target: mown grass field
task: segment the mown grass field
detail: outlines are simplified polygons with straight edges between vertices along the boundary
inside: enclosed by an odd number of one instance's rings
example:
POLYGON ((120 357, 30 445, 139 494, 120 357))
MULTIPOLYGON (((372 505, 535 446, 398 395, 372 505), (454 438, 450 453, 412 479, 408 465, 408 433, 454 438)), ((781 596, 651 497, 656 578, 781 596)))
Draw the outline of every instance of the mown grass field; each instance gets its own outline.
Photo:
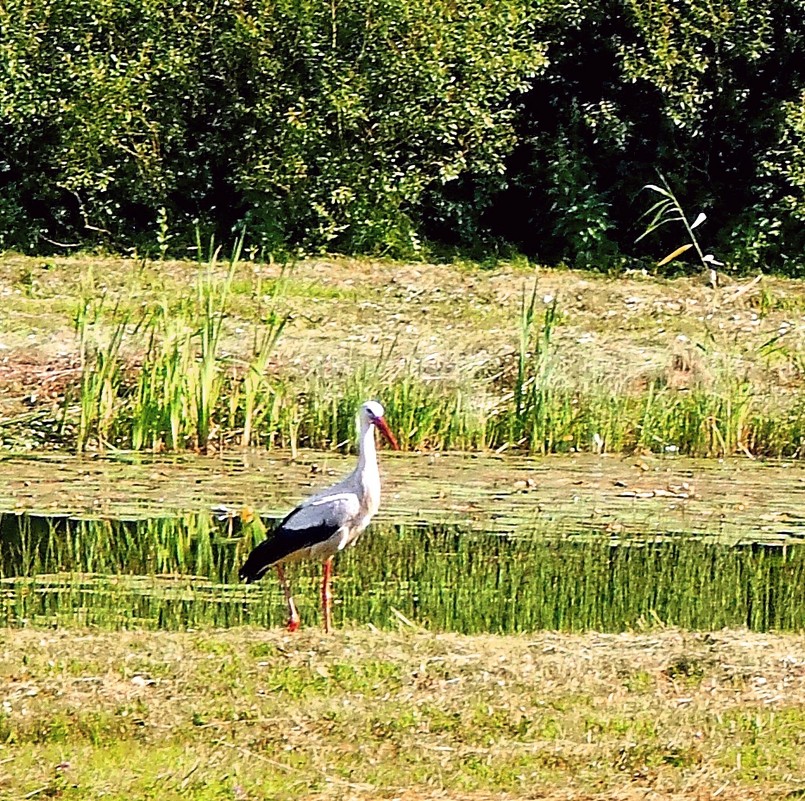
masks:
POLYGON ((562 799, 762 799, 799 797, 805 789, 805 643, 802 636, 755 635, 734 630, 699 636, 672 630, 610 636, 541 634, 513 637, 439 635, 405 627, 398 633, 351 629, 326 637, 313 628, 296 635, 252 629, 167 633, 18 630, 4 632, 0 649, 0 796, 5 798, 124 799, 437 799, 537 798, 562 799))
POLYGON ((712 287, 699 278, 665 279, 640 273, 616 277, 507 264, 486 270, 473 265, 418 265, 334 259, 273 266, 240 261, 230 274, 226 265, 103 259, 38 259, 8 255, 0 261, 3 307, 0 319, 0 436, 5 447, 117 447, 142 449, 337 446, 350 438, 354 405, 368 395, 382 396, 404 449, 523 449, 534 453, 668 451, 695 455, 799 456, 805 434, 805 409, 802 404, 805 291, 797 281, 763 277, 712 287), (284 321, 276 342, 269 337, 280 321, 284 321))

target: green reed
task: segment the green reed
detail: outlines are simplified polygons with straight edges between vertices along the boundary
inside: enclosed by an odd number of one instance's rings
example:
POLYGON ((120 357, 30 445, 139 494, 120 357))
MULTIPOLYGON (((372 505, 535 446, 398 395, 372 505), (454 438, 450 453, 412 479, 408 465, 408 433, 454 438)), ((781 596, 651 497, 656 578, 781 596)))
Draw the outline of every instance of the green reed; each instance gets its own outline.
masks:
POLYGON ((192 394, 194 410, 196 446, 203 451, 207 450, 213 423, 213 415, 222 387, 221 364, 219 351, 223 321, 235 269, 242 245, 242 238, 236 245, 225 277, 222 282, 214 276, 219 250, 214 251, 207 265, 207 269, 201 273, 197 285, 197 307, 200 312, 200 323, 195 335, 198 342, 198 358, 193 361, 188 381, 192 394))
POLYGON ((522 297, 517 358, 517 371, 513 392, 513 404, 503 412, 508 432, 508 442, 512 444, 528 444, 531 451, 552 451, 551 440, 557 434, 554 424, 555 410, 555 401, 550 374, 553 362, 552 334, 557 321, 557 301, 555 297, 548 300, 542 318, 542 324, 537 329, 537 282, 535 281, 529 298, 524 289, 522 297))
MULTIPOLYGON (((354 442, 355 411, 365 399, 372 397, 381 399, 402 449, 425 448, 439 450, 453 449, 472 450, 487 447, 486 417, 469 385, 449 384, 427 380, 417 366, 407 367, 403 373, 386 370, 381 362, 358 370, 335 384, 317 375, 309 376, 304 385, 304 403, 296 407, 299 437, 305 446, 317 448, 350 445, 354 442)), ((277 444, 288 445, 280 435, 277 444)))
MULTIPOLYGON (((262 428, 271 429, 278 411, 279 395, 267 377, 268 362, 284 327, 285 320, 274 321, 260 334, 255 332, 251 360, 247 367, 240 388, 243 397, 242 432, 239 440, 242 447, 248 447, 252 442, 254 433, 262 428)), ((240 407, 238 395, 234 394, 230 405, 231 411, 230 419, 236 419, 237 411, 240 407)))
POLYGON ((137 381, 136 394, 130 408, 131 430, 131 446, 135 451, 147 448, 159 449, 162 444, 173 451, 186 445, 184 438, 192 427, 188 385, 191 365, 195 359, 191 332, 183 321, 174 319, 166 305, 160 305, 151 310, 147 327, 148 335, 147 346, 137 381))
POLYGON ((93 440, 98 448, 109 446, 153 450, 193 448, 205 452, 214 436, 231 438, 238 429, 242 445, 248 445, 265 420, 270 423, 274 393, 265 375, 269 360, 286 322, 274 307, 250 324, 254 345, 250 358, 241 362, 223 351, 222 339, 243 239, 236 244, 223 277, 218 266, 218 250, 214 250, 205 264, 200 265, 195 294, 172 305, 163 300, 143 309, 139 320, 132 326, 130 313, 115 308, 111 316, 112 335, 106 342, 94 340, 90 323, 100 316, 100 306, 84 299, 76 315, 83 374, 78 391, 77 449, 85 450, 93 440), (120 353, 125 346, 131 352, 126 363, 120 353))
POLYGON ((294 385, 276 385, 276 414, 258 439, 268 445, 290 446, 291 417, 296 445, 325 449, 351 441, 355 408, 367 397, 379 397, 387 410, 387 416, 404 449, 463 450, 515 448, 542 454, 595 451, 628 452, 640 449, 697 456, 748 454, 771 457, 800 456, 805 442, 805 402, 798 397, 780 398, 760 395, 748 383, 731 379, 716 389, 695 388, 681 393, 654 379, 639 393, 623 391, 610 380, 570 382, 554 366, 540 367, 536 375, 531 374, 520 384, 519 399, 504 387, 430 380, 413 367, 405 374, 384 375, 383 371, 364 369, 344 378, 327 380, 315 374, 294 385))
POLYGON ((74 323, 79 343, 79 356, 81 371, 78 391, 79 403, 79 414, 76 437, 76 446, 79 451, 85 450, 93 433, 102 447, 109 440, 111 427, 117 414, 118 396, 117 389, 120 383, 122 366, 120 351, 129 317, 116 306, 112 314, 113 323, 108 341, 101 345, 92 339, 91 330, 97 324, 104 302, 103 297, 97 303, 85 298, 75 313, 74 323))
POLYGON ((629 452, 639 449, 696 456, 748 455, 774 457, 800 457, 805 446, 805 402, 801 398, 764 395, 744 381, 727 381, 717 389, 694 388, 681 393, 654 379, 639 393, 623 391, 606 379, 573 383, 551 366, 519 383, 519 396, 487 382, 431 380, 415 366, 391 373, 372 365, 338 378, 315 372, 294 381, 267 374, 267 366, 283 324, 275 320, 257 337, 250 359, 243 364, 220 359, 216 368, 201 368, 193 330, 155 317, 151 320, 147 350, 133 389, 112 352, 97 361, 104 369, 83 383, 78 443, 83 450, 94 433, 99 442, 134 449, 173 450, 194 447, 203 451, 214 433, 217 447, 348 447, 354 442, 354 412, 366 397, 380 398, 403 449, 470 450, 513 448, 540 454, 594 451, 629 452))
POLYGON ((103 337, 96 333, 104 313, 104 299, 93 300, 93 287, 86 288, 75 318, 82 366, 79 387, 68 390, 58 427, 72 433, 78 451, 93 446, 155 451, 239 447, 332 448, 352 446, 355 409, 369 396, 381 399, 403 449, 446 450, 520 449, 532 453, 664 451, 694 456, 751 455, 798 458, 805 447, 805 400, 795 394, 765 389, 736 372, 726 356, 708 384, 676 389, 661 374, 636 387, 622 381, 613 365, 578 375, 564 366, 558 330, 565 321, 557 298, 540 298, 536 284, 523 294, 514 350, 486 373, 434 378, 414 355, 400 361, 392 347, 348 372, 333 375, 322 368, 297 377, 271 370, 271 358, 286 327, 281 310, 284 274, 264 288, 258 275, 250 285, 255 297, 269 296, 269 305, 245 321, 235 306, 244 281, 237 261, 242 243, 238 243, 227 265, 219 265, 216 250, 199 267, 195 292, 172 304, 163 299, 134 313, 115 306, 103 337), (243 328, 253 347, 243 356, 224 350, 225 336, 244 339, 243 328))
MULTIPOLYGON (((532 536, 510 537, 464 531, 455 527, 374 525, 355 547, 337 558, 335 584, 336 616, 341 622, 366 623, 393 628, 403 619, 437 630, 508 633, 541 629, 618 631, 663 624, 701 630, 744 625, 757 630, 800 630, 805 627, 805 546, 731 545, 676 535, 661 539, 614 541, 605 533, 558 537, 547 531, 535 531, 532 536)), ((253 587, 237 583, 237 569, 253 542, 204 513, 140 521, 82 520, 11 515, 0 517, 0 613, 5 622, 16 625, 25 620, 119 627, 182 628, 190 626, 281 625, 286 616, 280 591, 273 575, 253 587)), ((320 565, 304 564, 289 567, 298 605, 307 624, 317 625, 320 565)))

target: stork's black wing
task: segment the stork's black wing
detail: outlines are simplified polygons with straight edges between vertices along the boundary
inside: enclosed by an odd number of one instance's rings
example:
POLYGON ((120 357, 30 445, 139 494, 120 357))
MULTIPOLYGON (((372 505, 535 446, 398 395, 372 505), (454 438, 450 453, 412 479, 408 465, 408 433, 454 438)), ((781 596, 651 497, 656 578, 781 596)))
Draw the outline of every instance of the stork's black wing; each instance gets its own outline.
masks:
POLYGON ((240 578, 248 583, 255 581, 262 577, 269 567, 285 559, 296 552, 326 541, 351 521, 358 512, 359 503, 357 497, 351 493, 340 493, 335 495, 312 499, 291 512, 279 525, 272 535, 254 548, 239 572, 240 578))

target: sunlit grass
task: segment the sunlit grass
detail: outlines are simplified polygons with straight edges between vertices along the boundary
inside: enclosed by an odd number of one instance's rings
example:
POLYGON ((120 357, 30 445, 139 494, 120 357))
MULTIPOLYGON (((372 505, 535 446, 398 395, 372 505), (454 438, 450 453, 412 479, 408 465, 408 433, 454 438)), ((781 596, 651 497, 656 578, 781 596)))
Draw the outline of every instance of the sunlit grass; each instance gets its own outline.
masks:
POLYGON ((327 637, 311 628, 293 635, 254 628, 176 633, 66 631, 38 628, 5 632, 0 671, 8 677, 0 719, 0 775, 8 797, 155 798, 322 798, 440 797, 456 800, 481 793, 523 798, 559 793, 569 801, 591 797, 644 795, 648 786, 686 789, 663 797, 714 796, 734 801, 755 794, 797 793, 805 767, 801 745, 803 717, 802 637, 724 631, 703 637, 671 630, 621 636, 534 634, 523 637, 437 635, 401 626, 395 633, 352 629, 327 637))
MULTIPOLYGON (((83 369, 77 404, 65 417, 78 412, 76 435, 79 450, 90 445, 152 450, 193 448, 249 446, 335 448, 351 443, 354 411, 366 397, 381 397, 404 449, 449 450, 517 449, 540 454, 576 452, 628 452, 640 449, 697 456, 750 455, 775 457, 799 456, 805 439, 805 406, 799 396, 765 391, 734 372, 727 359, 711 384, 676 388, 659 376, 634 389, 604 375, 597 380, 566 372, 555 332, 562 323, 562 311, 557 298, 539 299, 536 284, 523 294, 516 351, 501 362, 494 376, 433 377, 417 359, 395 360, 393 344, 374 361, 347 372, 329 376, 317 370, 291 378, 269 367, 286 323, 277 308, 283 296, 274 294, 271 306, 250 325, 251 353, 246 362, 223 352, 220 343, 236 262, 232 260, 223 278, 215 279, 215 254, 199 274, 196 301, 171 308, 166 302, 148 310, 134 327, 128 311, 113 315, 112 335, 105 345, 90 347, 86 300, 78 317, 83 369), (124 370, 120 355, 123 344, 134 337, 146 348, 139 364, 124 370)), ((266 289, 258 280, 254 292, 262 297, 266 289)), ((282 292, 282 282, 274 281, 271 292, 282 292)))
MULTIPOLYGON (((220 265, 214 248, 200 264, 160 263, 165 280, 149 265, 89 263, 79 269, 71 287, 79 369, 67 368, 59 401, 45 406, 35 384, 29 388, 32 412, 18 400, 14 417, 0 420, 0 440, 6 447, 63 446, 86 450, 110 449, 215 451, 248 447, 343 448, 351 441, 354 409, 369 396, 381 398, 406 450, 516 450, 533 453, 654 451, 704 456, 800 457, 805 435, 805 405, 797 388, 805 369, 798 342, 785 320, 764 338, 721 334, 730 306, 711 324, 698 301, 673 324, 694 336, 678 370, 671 351, 658 363, 656 341, 651 369, 635 372, 636 344, 670 319, 662 309, 681 305, 673 291, 641 316, 628 312, 629 331, 613 328, 623 324, 623 294, 615 283, 605 288, 612 297, 575 299, 562 292, 556 274, 550 277, 551 292, 545 292, 545 279, 524 272, 506 277, 519 291, 509 311, 479 302, 488 286, 465 301, 454 288, 449 296, 428 276, 422 289, 409 277, 382 294, 366 265, 353 264, 355 277, 341 269, 338 280, 285 267, 232 260, 220 265), (461 364, 434 362, 428 349, 431 332, 456 351, 469 341, 484 353, 461 364), (378 344, 354 351, 337 337, 356 329, 378 344), (612 356, 612 337, 632 347, 631 366, 612 356), (583 306, 586 331, 579 346, 567 333, 578 321, 583 306), (114 296, 101 278, 110 269, 126 288, 114 296), (321 352, 309 365, 313 345, 306 341, 298 365, 293 356, 310 334, 321 352), (495 331, 499 341, 486 343, 473 338, 475 329, 495 331), (409 327, 420 331, 420 342, 397 343, 409 327), (342 329, 340 315, 346 309, 349 324, 342 329), (774 370, 779 380, 761 379, 774 370)), ((764 318, 798 308, 802 299, 757 285, 742 315, 764 318)), ((44 308, 59 278, 28 265, 31 285, 44 308)), ((479 283, 479 276, 455 268, 449 280, 479 283)), ((667 288, 635 282, 633 292, 665 293, 667 288)))
MULTIPOLYGON (((513 388, 488 386, 479 391, 477 383, 432 380, 413 367, 403 374, 372 366, 340 379, 313 374, 293 382, 267 375, 265 366, 282 325, 276 325, 263 333, 245 370, 219 375, 218 406, 207 414, 215 422, 216 446, 226 448, 250 445, 286 448, 310 447, 327 449, 352 445, 355 409, 368 397, 382 398, 389 420, 405 450, 462 450, 511 449, 540 454, 583 452, 633 452, 640 449, 694 456, 752 455, 778 458, 800 456, 805 442, 805 405, 799 397, 764 396, 744 381, 726 382, 721 392, 697 387, 682 393, 653 380, 641 393, 620 392, 607 381, 571 385, 553 369, 528 375, 513 388)), ((125 448, 176 449, 209 441, 210 426, 170 390, 178 385, 179 394, 196 375, 192 364, 183 372, 179 352, 172 348, 166 357, 159 357, 160 374, 147 362, 139 384, 161 388, 163 403, 142 391, 119 402, 118 413, 104 424, 118 435, 109 444, 125 448)), ((196 398, 211 401, 209 393, 196 398)))
MULTIPOLYGON (((214 437, 232 439, 239 430, 242 444, 251 445, 253 431, 271 411, 274 392, 266 379, 266 366, 286 321, 273 308, 258 308, 258 316, 248 327, 254 348, 246 361, 224 351, 221 340, 232 297, 232 289, 242 242, 238 242, 221 277, 218 262, 218 250, 213 250, 206 262, 199 265, 195 293, 172 304, 166 299, 143 307, 134 322, 131 311, 119 305, 111 312, 111 336, 104 342, 93 336, 92 327, 98 321, 104 304, 93 302, 89 293, 83 298, 75 315, 82 369, 76 408, 70 408, 71 394, 65 395, 65 425, 77 409, 76 446, 79 451, 112 447, 159 451, 192 448, 205 453, 214 437), (122 361, 121 350, 125 345, 129 352, 129 364, 122 361)), ((259 278, 254 281, 254 291, 262 296, 264 288, 259 278)))

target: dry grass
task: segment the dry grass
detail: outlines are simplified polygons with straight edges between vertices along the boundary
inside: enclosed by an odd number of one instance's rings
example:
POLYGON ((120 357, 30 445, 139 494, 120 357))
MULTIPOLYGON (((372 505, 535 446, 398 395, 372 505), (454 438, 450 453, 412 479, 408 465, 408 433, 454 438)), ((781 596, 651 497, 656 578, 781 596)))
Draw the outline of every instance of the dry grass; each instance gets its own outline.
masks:
POLYGON ((726 631, 704 636, 666 630, 644 635, 533 635, 525 637, 460 636, 407 630, 396 634, 351 630, 326 638, 313 629, 292 637, 280 631, 238 630, 210 633, 88 633, 38 630, 6 631, 0 659, 0 797, 257 799, 266 798, 446 800, 519 799, 736 799, 794 797, 805 789, 805 638, 726 631))
MULTIPOLYGON (((794 280, 771 278, 713 289, 696 279, 665 280, 640 274, 612 279, 596 274, 539 269, 539 294, 559 297, 560 323, 554 334, 565 370, 579 380, 611 375, 619 387, 638 389, 659 376, 673 386, 705 385, 726 369, 786 393, 800 388, 803 368, 798 356, 805 341, 805 286, 794 280), (761 346, 782 333, 771 353, 761 346)), ((425 376, 444 378, 488 377, 515 348, 522 291, 533 283, 534 269, 506 264, 490 271, 467 266, 384 263, 335 258, 298 262, 285 276, 282 302, 293 318, 279 343, 274 370, 291 378, 319 370, 326 374, 340 374, 385 355, 400 366, 415 363, 425 376)), ((49 380, 55 363, 61 371, 73 365, 76 347, 69 324, 80 294, 120 296, 133 308, 165 296, 177 302, 191 291, 197 268, 193 262, 140 263, 121 259, 42 259, 7 255, 0 259, 0 297, 5 307, 0 326, 0 382, 8 389, 0 413, 8 415, 30 408, 30 385, 38 379, 31 366, 39 365, 42 380, 49 380), (14 365, 28 366, 17 376, 14 365)), ((226 347, 237 353, 251 344, 239 331, 239 317, 252 318, 258 305, 253 282, 258 275, 266 287, 281 274, 278 266, 244 264, 233 289, 236 298, 226 347)))

